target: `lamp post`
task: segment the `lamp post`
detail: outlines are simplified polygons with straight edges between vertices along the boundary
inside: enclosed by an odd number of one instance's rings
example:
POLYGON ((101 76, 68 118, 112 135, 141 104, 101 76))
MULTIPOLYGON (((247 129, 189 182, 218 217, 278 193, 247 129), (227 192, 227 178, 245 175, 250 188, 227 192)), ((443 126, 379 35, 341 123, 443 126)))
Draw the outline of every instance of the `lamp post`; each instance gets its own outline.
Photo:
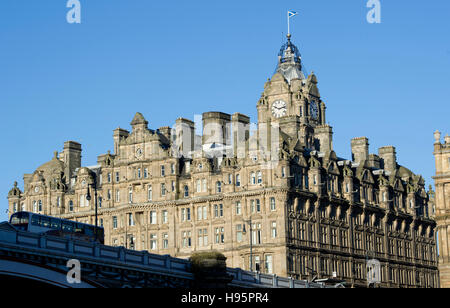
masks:
MULTIPOLYGON (((253 269, 253 262, 252 245, 252 224, 251 215, 249 220, 244 220, 244 222, 249 224, 250 228, 250 270, 252 273, 253 269)), ((245 227, 245 223, 244 226, 244 235, 246 232, 245 227)))
POLYGON ((97 237, 98 231, 98 214, 97 195, 97 187, 96 174, 94 177, 94 180, 92 184, 88 184, 88 189, 86 198, 89 202, 91 200, 90 189, 89 191, 89 186, 92 186, 94 190, 95 208, 95 241, 99 240, 98 239, 97 237))

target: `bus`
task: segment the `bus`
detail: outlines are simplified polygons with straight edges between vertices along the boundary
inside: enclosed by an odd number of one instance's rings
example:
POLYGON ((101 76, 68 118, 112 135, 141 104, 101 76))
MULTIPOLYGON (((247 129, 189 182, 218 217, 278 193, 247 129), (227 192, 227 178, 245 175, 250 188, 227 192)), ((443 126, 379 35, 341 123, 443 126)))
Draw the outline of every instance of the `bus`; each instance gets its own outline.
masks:
POLYGON ((18 230, 34 233, 51 235, 60 237, 71 238, 86 241, 96 241, 104 245, 104 227, 97 227, 97 236, 95 236, 96 226, 72 221, 38 214, 29 212, 17 212, 12 215, 9 223, 18 230))

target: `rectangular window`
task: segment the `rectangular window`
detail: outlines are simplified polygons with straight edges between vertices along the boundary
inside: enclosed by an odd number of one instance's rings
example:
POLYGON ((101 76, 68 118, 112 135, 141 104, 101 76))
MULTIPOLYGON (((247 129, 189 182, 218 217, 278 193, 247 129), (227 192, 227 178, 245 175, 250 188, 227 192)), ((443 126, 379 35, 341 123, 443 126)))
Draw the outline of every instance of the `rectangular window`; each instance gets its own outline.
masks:
POLYGON ((115 174, 116 182, 119 182, 120 180, 120 176, 119 172, 116 172, 115 174))
POLYGON ((155 234, 150 234, 150 249, 153 250, 157 250, 157 235, 155 234))
POLYGON ((207 206, 204 206, 202 207, 203 211, 203 219, 207 219, 207 206))
POLYGON ((218 244, 223 244, 224 242, 224 227, 218 227, 220 228, 215 228, 215 243, 218 244))
POLYGON ((197 220, 203 220, 203 214, 202 207, 198 206, 200 207, 197 207, 197 220))
POLYGON ((208 245, 208 238, 207 229, 199 229, 198 232, 198 246, 200 247, 204 247, 208 245))
POLYGON ((133 226, 135 225, 133 215, 134 214, 130 213, 128 215, 128 224, 129 226, 133 226))
POLYGON ((168 222, 168 212, 167 210, 163 210, 162 213, 162 220, 163 224, 167 224, 168 222))
POLYGON ((214 207, 214 214, 216 218, 219 217, 223 217, 223 204, 215 204, 214 207))
POLYGON ((148 201, 152 201, 152 187, 150 184, 148 187, 148 201))
POLYGON ((270 209, 271 211, 275 211, 276 209, 276 202, 274 197, 270 198, 270 209))
POLYGON ((306 223, 302 222, 301 221, 298 225, 298 236, 300 240, 306 240, 306 233, 305 226, 306 228, 306 223))
POLYGON ((237 242, 242 242, 243 238, 243 229, 242 224, 238 224, 237 226, 236 224, 236 238, 237 242))
POLYGON ((175 164, 172 163, 171 166, 171 174, 175 174, 175 164))
POLYGON ((277 226, 276 222, 272 222, 271 225, 271 234, 272 238, 276 238, 277 236, 277 226))
POLYGON ((118 223, 117 216, 114 216, 112 217, 113 221, 113 229, 117 229, 118 227, 118 223))
POLYGON ((254 223, 252 229, 252 243, 255 244, 261 244, 261 224, 259 223, 254 223))
POLYGON ((166 194, 166 188, 164 183, 162 183, 161 186, 161 196, 165 196, 166 194))
POLYGON ((181 220, 184 221, 190 221, 191 217, 191 215, 190 208, 182 208, 181 211, 181 220))
POLYGON ((131 186, 129 189, 129 203, 132 203, 133 201, 133 189, 131 186))
POLYGON ((155 211, 150 211, 150 224, 157 224, 157 212, 155 211))
POLYGON ((168 244, 168 233, 164 233, 162 237, 163 237, 163 249, 168 249, 169 245, 168 244))
POLYGON ((111 173, 108 173, 107 176, 108 183, 111 183, 112 182, 112 178, 111 173))
POLYGON ((238 175, 240 174, 236 175, 236 186, 239 187, 240 187, 241 183, 240 179, 240 175, 238 175))
POLYGON ((161 176, 164 177, 165 175, 165 167, 163 164, 160 168, 162 169, 160 169, 161 171, 161 176))
POLYGON ((236 215, 241 215, 242 213, 242 208, 241 203, 242 202, 238 201, 236 203, 236 215))
POLYGON ((257 173, 257 183, 260 184, 262 183, 262 173, 263 172, 259 171, 257 173))
POLYGON ((206 179, 202 179, 202 191, 205 192, 207 191, 207 184, 206 179))
POLYGON ((144 178, 148 178, 148 168, 144 168, 144 178))
POLYGON ((266 255, 265 258, 265 269, 267 274, 272 274, 273 272, 273 260, 272 255, 266 255))
POLYGON ((191 231, 186 231, 182 232, 182 247, 187 248, 191 247, 191 231))

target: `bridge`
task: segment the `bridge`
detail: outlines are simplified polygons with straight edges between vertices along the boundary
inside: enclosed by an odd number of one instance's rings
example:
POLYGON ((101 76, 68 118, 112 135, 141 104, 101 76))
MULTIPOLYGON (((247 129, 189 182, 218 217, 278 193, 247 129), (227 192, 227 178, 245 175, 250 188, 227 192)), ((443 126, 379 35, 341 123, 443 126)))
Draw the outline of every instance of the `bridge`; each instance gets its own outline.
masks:
MULTIPOLYGON (((95 243, 21 231, 17 230, 8 223, 0 223, 0 279, 6 283, 36 286, 46 286, 62 288, 190 288, 198 285, 189 260, 174 258, 168 255, 161 255, 151 254, 146 251, 139 251, 129 250, 122 247, 113 247, 95 243), (68 283, 67 274, 70 269, 67 265, 69 260, 79 260, 81 278, 79 283, 68 283)), ((315 283, 280 277, 273 275, 250 272, 239 269, 227 268, 226 272, 227 280, 226 287, 236 288, 324 288, 331 287, 321 283, 315 283)))

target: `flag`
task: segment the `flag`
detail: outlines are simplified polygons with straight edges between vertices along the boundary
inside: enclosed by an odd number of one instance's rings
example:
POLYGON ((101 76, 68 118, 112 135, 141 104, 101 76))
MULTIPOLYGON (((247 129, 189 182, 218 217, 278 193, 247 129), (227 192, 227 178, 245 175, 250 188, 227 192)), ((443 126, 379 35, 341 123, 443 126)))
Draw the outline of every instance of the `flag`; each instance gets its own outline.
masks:
POLYGON ((288 11, 288 17, 290 18, 295 16, 299 14, 298 13, 294 11, 288 11))

